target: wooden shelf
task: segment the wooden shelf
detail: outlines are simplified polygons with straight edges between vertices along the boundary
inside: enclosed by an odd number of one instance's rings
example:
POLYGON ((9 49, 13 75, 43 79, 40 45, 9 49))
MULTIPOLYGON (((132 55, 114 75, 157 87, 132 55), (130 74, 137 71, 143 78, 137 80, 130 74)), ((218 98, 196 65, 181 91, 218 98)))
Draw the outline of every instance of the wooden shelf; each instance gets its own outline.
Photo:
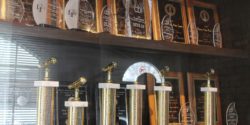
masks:
POLYGON ((216 48, 208 46, 201 46, 185 44, 171 43, 172 42, 161 41, 147 40, 131 38, 115 36, 107 33, 100 33, 96 34, 92 33, 77 31, 63 30, 54 28, 40 27, 36 26, 32 27, 25 26, 17 24, 12 24, 4 22, 0 22, 0 34, 4 34, 12 36, 21 36, 41 38, 52 39, 51 41, 56 40, 60 40, 72 42, 80 42, 90 44, 102 45, 109 46, 126 47, 140 49, 144 49, 156 51, 160 51, 180 53, 189 54, 195 54, 213 56, 229 57, 236 58, 248 58, 248 54, 246 51, 242 50, 222 48, 216 48))

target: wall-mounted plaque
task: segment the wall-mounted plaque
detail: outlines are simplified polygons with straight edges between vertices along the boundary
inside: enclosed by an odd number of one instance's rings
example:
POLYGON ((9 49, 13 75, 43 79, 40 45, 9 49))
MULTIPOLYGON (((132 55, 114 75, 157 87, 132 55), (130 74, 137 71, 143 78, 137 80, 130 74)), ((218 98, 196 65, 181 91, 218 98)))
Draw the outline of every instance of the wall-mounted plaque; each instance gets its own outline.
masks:
POLYGON ((1 0, 0 5, 0 19, 11 22, 21 22, 24 16, 24 10, 25 12, 24 6, 24 2, 23 4, 22 0, 1 0))
POLYGON ((159 0, 157 1, 153 1, 153 14, 152 12, 153 18, 152 22, 153 26, 153 35, 155 40, 164 40, 172 42, 185 43, 189 42, 188 41, 187 29, 187 24, 185 6, 185 1, 183 0, 159 0))
MULTIPOLYGON (((198 1, 192 1, 190 0, 186 3, 188 3, 188 18, 191 29, 196 29, 197 31, 197 33, 191 33, 192 36, 188 36, 193 38, 197 37, 198 39, 199 40, 194 39, 190 42, 193 44, 202 45, 206 45, 213 46, 221 48, 222 46, 222 41, 219 24, 219 19, 216 5, 212 4, 210 4, 198 1)), ((192 30, 193 32, 196 30, 192 30)))
POLYGON ((128 23, 129 21, 128 28, 128 32, 129 36, 137 38, 150 39, 151 39, 151 29, 150 10, 149 1, 147 0, 130 0, 129 7, 129 12, 128 23))
POLYGON ((32 10, 34 19, 37 25, 45 25, 60 28, 64 29, 65 28, 65 24, 64 17, 63 18, 65 2, 64 0, 35 0, 33 1, 32 10))
POLYGON ((100 10, 98 14, 100 15, 99 19, 100 17, 99 28, 100 32, 108 32, 112 33, 111 16, 110 18, 111 12, 111 8, 109 2, 108 4, 108 0, 99 0, 101 1, 99 7, 98 7, 100 10))
POLYGON ((65 15, 64 13, 66 23, 68 28, 71 29, 77 29, 84 30, 90 32, 96 32, 95 7, 95 0, 69 0, 66 5, 65 10, 65 15))
MULTIPOLYGON (((172 90, 170 93, 169 111, 169 123, 171 124, 175 124, 179 123, 179 112, 181 108, 182 105, 185 105, 184 87, 183 78, 183 74, 179 72, 169 72, 165 74, 165 82, 171 84, 172 90)), ((184 113, 181 115, 184 115, 185 112, 181 112, 184 113)))
POLYGON ((238 123, 238 116, 235 106, 235 102, 233 102, 229 104, 226 112, 226 124, 229 125, 237 125, 238 123))
MULTIPOLYGON (((194 111, 198 125, 202 125, 206 124, 204 122, 204 92, 201 92, 201 87, 205 87, 207 84, 207 78, 203 75, 205 74, 189 73, 187 74, 188 82, 188 86, 189 100, 194 111)), ((222 124, 221 107, 219 92, 219 90, 216 94, 216 112, 217 118, 216 116, 217 125, 221 125, 222 124)), ((215 76, 211 78, 211 86, 214 87, 218 88, 219 87, 218 78, 216 75, 215 76)))

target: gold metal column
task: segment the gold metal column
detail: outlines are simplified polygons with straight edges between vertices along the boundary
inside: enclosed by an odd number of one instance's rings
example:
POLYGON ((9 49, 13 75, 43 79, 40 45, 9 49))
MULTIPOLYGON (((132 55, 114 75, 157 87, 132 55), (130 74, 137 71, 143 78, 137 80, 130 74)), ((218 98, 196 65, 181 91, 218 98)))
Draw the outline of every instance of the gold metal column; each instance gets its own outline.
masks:
MULTIPOLYGON (((100 125, 116 125, 116 89, 111 87, 100 87, 101 82, 99 85, 100 90, 99 93, 100 111, 100 125)), ((112 78, 112 73, 113 69, 117 67, 117 63, 116 62, 112 62, 102 69, 102 71, 107 72, 107 78, 106 83, 102 83, 102 85, 109 84, 113 86, 111 76, 112 78)))
MULTIPOLYGON (((82 106, 69 106, 68 111, 68 118, 67 125, 84 125, 84 107, 82 106)), ((71 101, 74 103, 79 103, 77 102, 81 103, 80 101, 79 92, 79 88, 87 82, 86 78, 84 77, 80 77, 79 80, 78 80, 74 82, 67 87, 70 89, 75 89, 75 95, 74 100, 71 101)))
POLYGON ((214 88, 211 85, 211 75, 215 74, 214 73, 214 71, 212 68, 211 71, 206 73, 207 80, 207 84, 206 88, 208 89, 206 92, 205 90, 204 105, 205 113, 204 111, 205 121, 205 125, 216 125, 216 111, 215 102, 216 104, 215 97, 215 92, 211 91, 208 91, 208 90, 214 88))
POLYGON ((157 98, 156 103, 157 101, 157 125, 168 125, 169 123, 169 93, 171 90, 170 85, 172 84, 168 83, 166 85, 165 80, 165 76, 169 71, 169 67, 166 66, 165 69, 161 70, 162 77, 163 81, 162 79, 162 84, 160 86, 156 86, 155 89, 157 98), (156 90, 156 87, 159 87, 160 90, 156 90), (166 89, 170 88, 169 89, 169 90, 166 89))
MULTIPOLYGON (((55 99, 54 101, 55 93, 55 88, 53 87, 40 87, 38 88, 37 99, 37 125, 54 125, 54 109, 55 99)), ((44 64, 40 66, 43 68, 45 68, 45 74, 44 79, 45 81, 49 81, 49 70, 50 72, 49 66, 52 64, 56 64, 57 60, 55 58, 51 58, 45 62, 44 63, 44 64)))

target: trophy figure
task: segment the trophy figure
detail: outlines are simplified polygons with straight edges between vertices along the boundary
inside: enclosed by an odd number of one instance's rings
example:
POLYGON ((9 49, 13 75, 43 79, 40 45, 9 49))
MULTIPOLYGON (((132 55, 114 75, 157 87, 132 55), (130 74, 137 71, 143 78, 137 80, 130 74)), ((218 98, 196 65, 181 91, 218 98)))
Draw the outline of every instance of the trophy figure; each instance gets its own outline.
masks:
POLYGON ((154 90, 156 91, 157 101, 156 99, 157 105, 157 125, 168 125, 169 123, 169 93, 170 92, 172 91, 172 87, 170 87, 170 83, 165 83, 165 76, 169 71, 169 67, 166 66, 165 69, 161 70, 162 78, 162 82, 160 86, 154 86, 154 90))
POLYGON ((68 86, 69 89, 75 89, 75 96, 73 100, 70 100, 65 102, 65 106, 68 107, 68 116, 67 125, 84 125, 84 108, 88 106, 88 102, 86 101, 80 101, 79 92, 79 88, 87 82, 86 78, 84 77, 80 77, 79 80, 78 80, 74 82, 69 85, 68 86))
POLYGON ((216 106, 215 108, 216 104, 215 105, 216 101, 215 98, 216 96, 217 88, 212 87, 211 84, 211 76, 214 75, 215 72, 212 68, 211 71, 206 73, 207 80, 207 84, 206 87, 202 87, 201 90, 201 91, 205 93, 204 100, 204 109, 205 109, 204 113, 205 119, 204 117, 205 121, 205 125, 216 125, 216 106))
POLYGON ((101 70, 107 73, 106 83, 99 83, 98 88, 99 86, 100 92, 99 96, 100 106, 100 125, 116 125, 116 89, 119 89, 120 87, 120 85, 118 84, 112 83, 112 78, 111 80, 112 75, 112 71, 117 67, 117 63, 116 62, 112 62, 109 64, 101 70))
POLYGON ((49 73, 50 71, 49 66, 56 63, 58 61, 54 58, 50 58, 50 59, 43 63, 40 67, 44 68, 45 70, 45 72, 44 81, 35 81, 34 84, 35 87, 38 87, 37 100, 37 125, 54 125, 54 109, 55 99, 54 101, 55 93, 55 87, 57 87, 59 86, 59 82, 57 81, 49 81, 49 73))

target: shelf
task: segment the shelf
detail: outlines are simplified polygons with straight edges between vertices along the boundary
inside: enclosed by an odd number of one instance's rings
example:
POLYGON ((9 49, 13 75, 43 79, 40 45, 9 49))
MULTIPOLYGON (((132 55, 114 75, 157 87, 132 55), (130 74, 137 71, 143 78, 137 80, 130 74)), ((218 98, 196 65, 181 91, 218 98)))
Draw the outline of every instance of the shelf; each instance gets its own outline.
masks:
POLYGON ((87 32, 64 30, 54 28, 40 27, 36 26, 32 27, 25 26, 17 24, 12 24, 5 22, 1 22, 0 25, 0 34, 4 34, 14 36, 25 36, 30 37, 43 38, 73 42, 80 42, 90 44, 102 45, 109 46, 126 47, 138 49, 144 49, 158 51, 171 52, 189 54, 193 54, 213 56, 229 57, 236 58, 248 58, 248 54, 246 51, 242 50, 222 48, 216 48, 208 46, 201 46, 186 44, 181 44, 163 41, 145 40, 132 38, 122 37, 111 35, 107 33, 100 33, 96 34, 87 32))

